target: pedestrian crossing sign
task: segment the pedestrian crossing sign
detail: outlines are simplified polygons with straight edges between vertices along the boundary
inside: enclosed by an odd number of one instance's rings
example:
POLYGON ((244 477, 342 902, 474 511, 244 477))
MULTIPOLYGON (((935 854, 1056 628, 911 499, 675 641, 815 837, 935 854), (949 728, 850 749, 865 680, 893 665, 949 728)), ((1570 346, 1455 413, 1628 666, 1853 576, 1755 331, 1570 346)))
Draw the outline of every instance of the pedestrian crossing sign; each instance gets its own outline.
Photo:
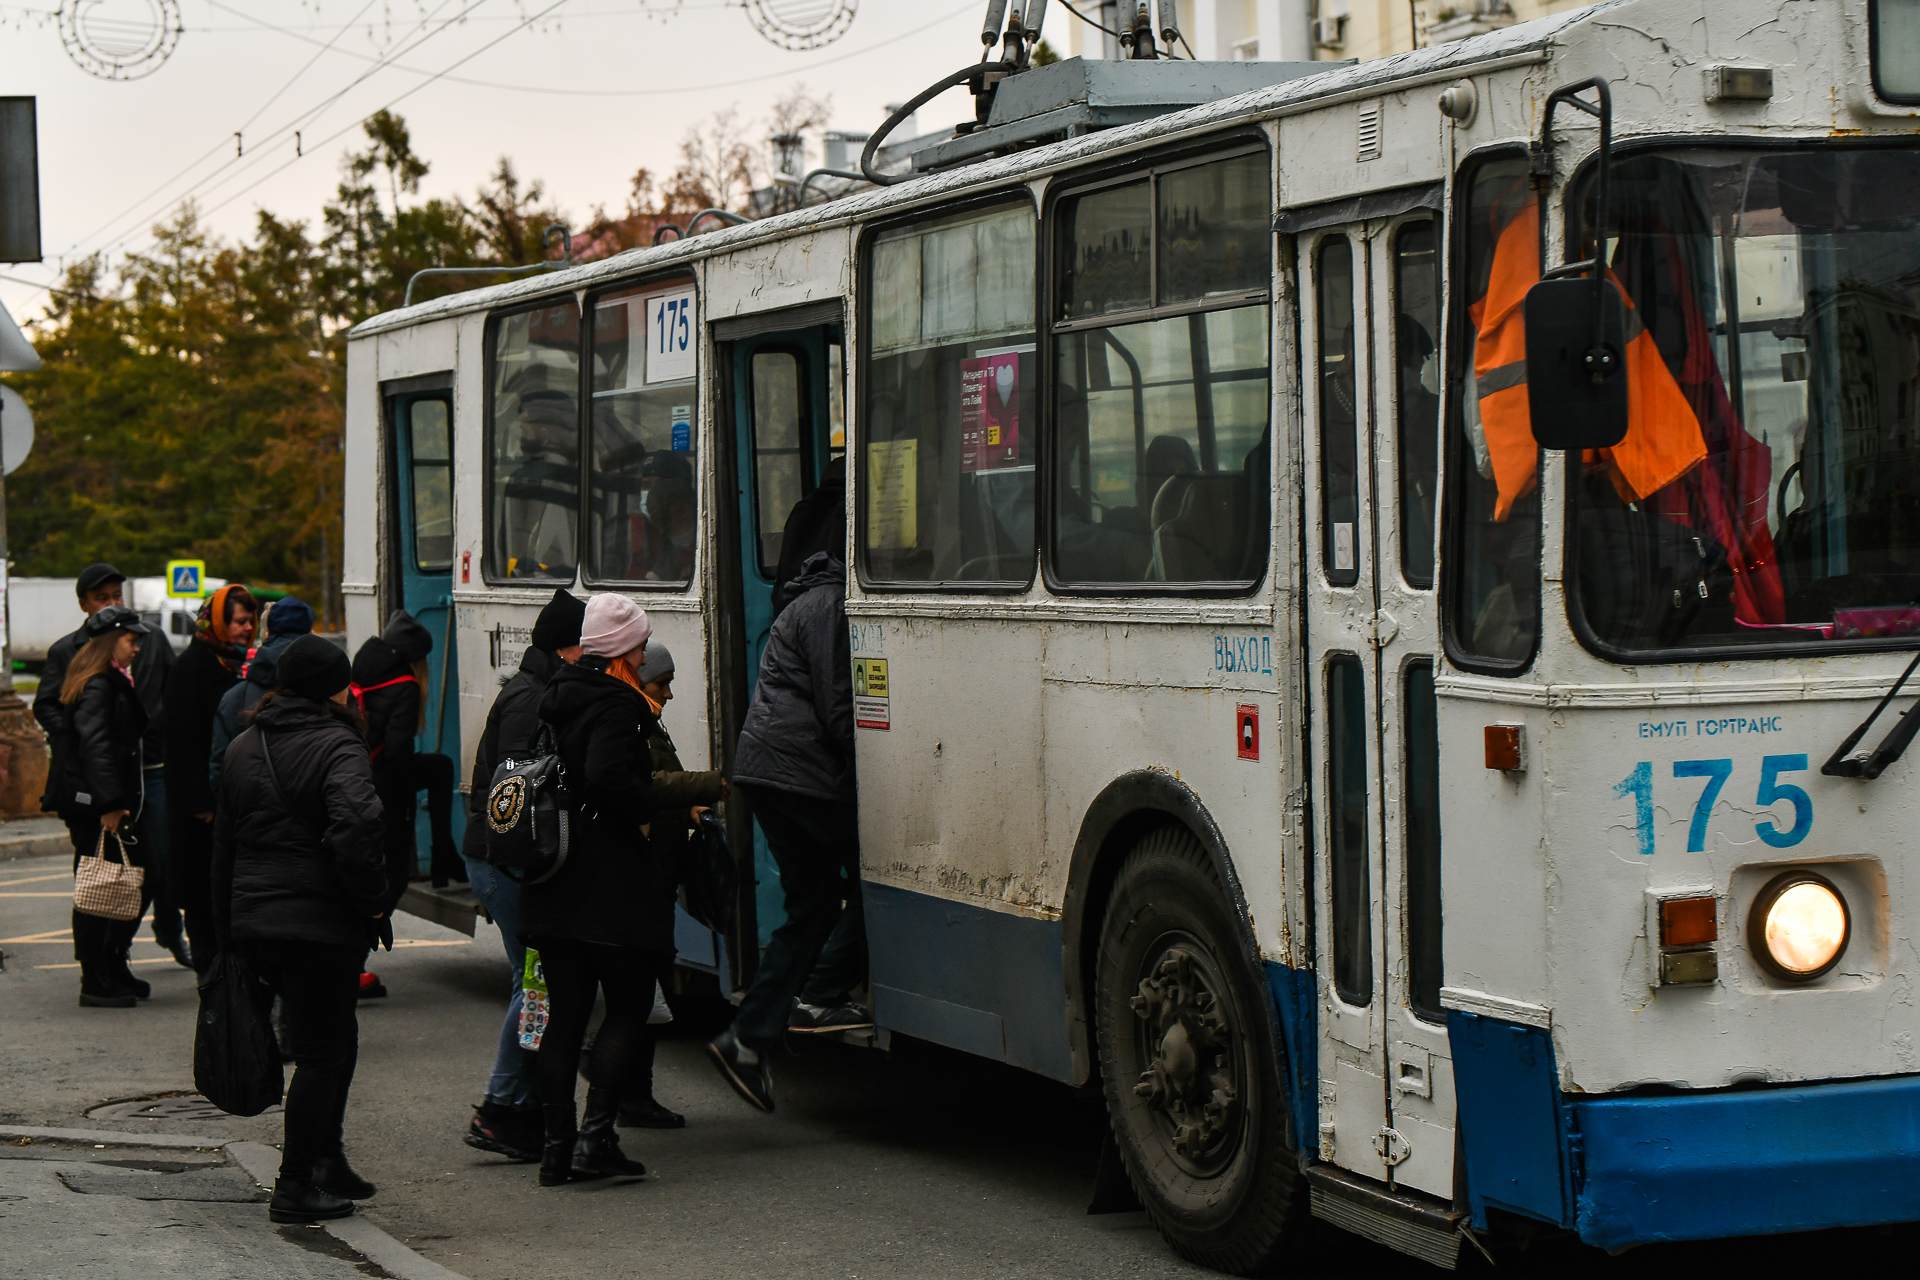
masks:
POLYGON ((205 563, 201 560, 173 560, 166 563, 168 596, 174 598, 200 598, 204 595, 205 563))

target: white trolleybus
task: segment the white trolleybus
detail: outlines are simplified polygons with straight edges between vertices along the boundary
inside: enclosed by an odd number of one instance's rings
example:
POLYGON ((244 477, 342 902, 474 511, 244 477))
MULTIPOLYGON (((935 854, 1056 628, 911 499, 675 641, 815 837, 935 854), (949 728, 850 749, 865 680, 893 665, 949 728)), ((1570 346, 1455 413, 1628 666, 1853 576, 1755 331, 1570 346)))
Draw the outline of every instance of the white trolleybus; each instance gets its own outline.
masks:
MULTIPOLYGON (((1920 1003, 1916 1003, 1913 728, 1901 686, 1920 636, 1920 8, 1913 0, 1624 0, 1362 65, 1224 64, 1149 58, 1027 66, 1039 5, 994 6, 985 61, 948 79, 979 91, 980 123, 915 157, 919 171, 786 214, 411 307, 361 324, 349 342, 346 602, 355 644, 403 604, 441 632, 432 738, 463 761, 553 588, 631 593, 679 658, 682 690, 665 717, 690 767, 725 766, 754 681, 788 512, 844 454, 864 902, 878 1026, 1103 1092, 1130 1186, 1179 1253, 1228 1272, 1283 1264, 1314 1215, 1445 1266, 1510 1229, 1553 1224, 1598 1247, 1920 1220, 1920 1003)), ((736 815, 736 846, 758 873, 730 936, 681 921, 681 963, 741 990, 780 907, 777 874, 736 815)), ((1139 14, 1136 56, 1166 40, 1139 14)))

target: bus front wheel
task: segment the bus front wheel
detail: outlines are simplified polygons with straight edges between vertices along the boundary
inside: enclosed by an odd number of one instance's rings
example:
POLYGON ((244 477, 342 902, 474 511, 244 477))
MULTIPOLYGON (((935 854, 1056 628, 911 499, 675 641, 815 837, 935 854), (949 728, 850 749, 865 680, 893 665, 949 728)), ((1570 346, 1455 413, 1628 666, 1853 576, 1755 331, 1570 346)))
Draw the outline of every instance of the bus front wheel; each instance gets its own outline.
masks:
POLYGON ((1264 983, 1248 967, 1225 890, 1208 855, 1185 827, 1165 827, 1145 835, 1125 858, 1109 900, 1097 959, 1095 1005, 1102 1084, 1117 1144, 1133 1189, 1173 1249, 1195 1263, 1235 1274, 1258 1273, 1274 1265, 1305 1225, 1305 1185, 1287 1136, 1284 1094, 1264 1007, 1264 983))

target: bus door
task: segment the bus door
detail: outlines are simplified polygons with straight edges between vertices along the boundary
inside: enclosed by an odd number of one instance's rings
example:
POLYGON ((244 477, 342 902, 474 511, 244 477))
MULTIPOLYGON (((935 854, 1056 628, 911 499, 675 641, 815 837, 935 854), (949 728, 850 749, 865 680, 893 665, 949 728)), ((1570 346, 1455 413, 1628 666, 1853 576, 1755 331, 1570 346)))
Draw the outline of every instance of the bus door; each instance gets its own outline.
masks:
POLYGON ((1438 405, 1438 270, 1436 222, 1427 213, 1301 234, 1301 260, 1309 505, 1308 641, 1315 705, 1311 727, 1318 986, 1321 1010, 1319 1148, 1322 1159, 1380 1181, 1450 1199, 1453 1191, 1454 1113, 1450 1053, 1440 1010, 1438 770, 1433 677, 1439 646, 1433 590, 1438 405))
MULTIPOLYGON (((737 710, 741 716, 751 698, 760 662, 775 615, 773 599, 785 525, 795 505, 816 486, 831 459, 844 449, 843 339, 837 308, 831 323, 804 323, 816 319, 816 308, 807 308, 792 327, 754 332, 730 343, 731 400, 734 411, 733 469, 737 512, 741 634, 733 659, 743 665, 744 697, 737 710)), ((778 874, 756 822, 752 830, 756 881, 755 908, 760 947, 785 918, 778 874)), ((727 732, 737 734, 739 719, 733 718, 727 732)))
MULTIPOLYGON (((395 485, 388 508, 391 515, 388 608, 404 608, 433 634, 433 647, 428 659, 427 703, 416 742, 417 751, 443 753, 455 758, 456 787, 461 755, 452 601, 453 573, 452 451, 453 427, 451 378, 440 377, 423 387, 414 379, 409 390, 387 392, 387 416, 390 433, 390 471, 395 485)), ((432 847, 425 805, 416 810, 417 848, 424 852, 432 847)), ((453 804, 453 837, 457 848, 464 831, 465 805, 453 804)))

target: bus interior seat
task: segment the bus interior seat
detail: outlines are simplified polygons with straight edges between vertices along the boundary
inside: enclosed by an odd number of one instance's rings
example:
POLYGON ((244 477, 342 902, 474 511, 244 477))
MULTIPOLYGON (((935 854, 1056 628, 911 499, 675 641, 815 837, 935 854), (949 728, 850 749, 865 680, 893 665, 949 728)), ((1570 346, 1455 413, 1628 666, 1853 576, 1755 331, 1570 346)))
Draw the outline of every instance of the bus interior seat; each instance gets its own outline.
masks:
POLYGON ((1244 539, 1248 501, 1246 477, 1238 471, 1175 475, 1165 479, 1153 500, 1151 511, 1153 553, 1147 576, 1154 581, 1221 581, 1237 578, 1244 539))

